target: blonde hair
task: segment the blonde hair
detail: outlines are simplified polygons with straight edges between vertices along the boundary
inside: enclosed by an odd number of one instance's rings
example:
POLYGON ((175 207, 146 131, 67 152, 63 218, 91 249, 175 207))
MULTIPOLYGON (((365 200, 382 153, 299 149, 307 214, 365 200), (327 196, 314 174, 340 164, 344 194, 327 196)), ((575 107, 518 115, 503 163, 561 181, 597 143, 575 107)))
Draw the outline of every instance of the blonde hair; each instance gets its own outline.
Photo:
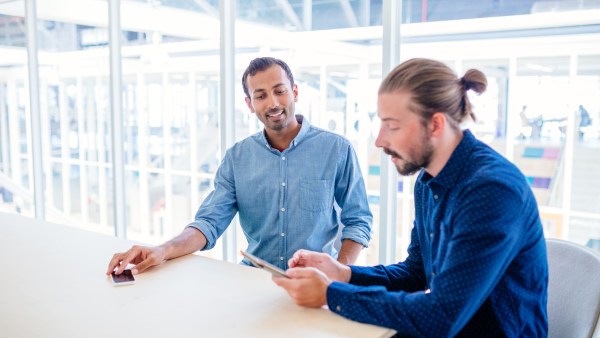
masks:
POLYGON ((424 122, 428 122, 434 113, 439 112, 446 114, 451 126, 455 129, 459 129, 460 124, 470 117, 476 122, 476 117, 471 108, 471 104, 466 93, 470 89, 481 95, 486 89, 487 83, 486 76, 480 71, 476 69, 470 69, 459 79, 451 69, 443 63, 435 60, 420 58, 415 58, 403 62, 390 72, 380 85, 379 94, 390 93, 397 91, 403 91, 411 94, 411 110, 421 116, 424 122))

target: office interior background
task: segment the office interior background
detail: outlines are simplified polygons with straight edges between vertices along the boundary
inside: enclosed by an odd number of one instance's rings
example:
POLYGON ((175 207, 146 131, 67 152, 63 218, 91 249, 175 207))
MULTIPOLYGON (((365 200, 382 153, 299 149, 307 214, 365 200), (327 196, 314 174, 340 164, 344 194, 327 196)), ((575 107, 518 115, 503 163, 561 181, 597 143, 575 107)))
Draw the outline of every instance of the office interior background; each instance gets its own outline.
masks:
MULTIPOLYGON (((385 169, 389 162, 374 145, 379 125, 376 113, 377 88, 385 73, 386 50, 398 53, 400 61, 415 57, 429 57, 445 62, 460 75, 470 68, 480 68, 489 78, 488 92, 472 98, 478 120, 467 125, 477 136, 517 165, 527 177, 538 201, 546 237, 565 239, 600 250, 600 0, 402 0, 120 0, 120 12, 109 11, 111 0, 0 0, 0 211, 40 217, 56 222, 110 235, 118 234, 142 243, 158 244, 179 233, 193 218, 198 206, 212 188, 213 178, 225 147, 263 128, 245 105, 240 76, 251 59, 260 56, 275 56, 290 64, 300 91, 297 112, 304 115, 315 125, 347 137, 357 150, 374 217, 372 244, 360 254, 359 265, 404 259, 414 216, 412 189, 416 176, 402 178, 385 169), (120 24, 120 58, 111 64, 110 22, 120 24), (398 7, 397 30, 386 40, 386 6, 398 7), (115 145, 111 120, 115 102, 122 118, 121 143, 115 145), (123 154, 122 175, 115 175, 114 153, 123 154), (115 71, 122 96, 110 95, 115 71), (34 44, 27 41, 34 29, 34 44), (125 223, 118 224, 120 209, 125 223), (35 187, 36 172, 38 177, 41 186, 35 187), (224 115, 228 104, 232 114, 224 115)), ((217 247, 202 255, 235 261, 240 258, 226 254, 246 247, 243 234, 237 225, 217 247)))

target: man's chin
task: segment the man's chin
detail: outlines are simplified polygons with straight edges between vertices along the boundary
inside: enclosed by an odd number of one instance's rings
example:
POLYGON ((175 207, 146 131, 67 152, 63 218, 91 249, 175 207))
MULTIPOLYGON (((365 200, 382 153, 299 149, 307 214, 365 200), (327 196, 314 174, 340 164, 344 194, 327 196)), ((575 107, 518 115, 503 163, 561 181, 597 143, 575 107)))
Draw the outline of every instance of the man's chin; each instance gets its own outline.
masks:
POLYGON ((420 167, 412 166, 406 167, 408 166, 400 166, 396 165, 396 168, 398 172, 401 176, 411 176, 418 172, 423 168, 420 167))
POLYGON ((285 123, 284 125, 283 121, 276 121, 278 122, 269 121, 269 123, 264 126, 267 127, 267 128, 275 131, 280 131, 284 129, 285 127, 285 123))

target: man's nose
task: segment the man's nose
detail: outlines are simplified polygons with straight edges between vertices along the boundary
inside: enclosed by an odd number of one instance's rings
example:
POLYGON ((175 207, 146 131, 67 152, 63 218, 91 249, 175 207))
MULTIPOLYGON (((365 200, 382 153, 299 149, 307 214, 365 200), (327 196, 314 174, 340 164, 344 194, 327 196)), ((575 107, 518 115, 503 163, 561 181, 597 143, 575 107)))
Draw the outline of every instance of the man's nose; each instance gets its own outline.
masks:
POLYGON ((384 140, 383 132, 381 128, 380 129, 378 135, 375 141, 375 146, 381 148, 385 147, 387 144, 384 140))
POLYGON ((268 108, 271 109, 278 108, 280 105, 280 103, 277 97, 273 95, 272 97, 271 95, 268 104, 268 108))

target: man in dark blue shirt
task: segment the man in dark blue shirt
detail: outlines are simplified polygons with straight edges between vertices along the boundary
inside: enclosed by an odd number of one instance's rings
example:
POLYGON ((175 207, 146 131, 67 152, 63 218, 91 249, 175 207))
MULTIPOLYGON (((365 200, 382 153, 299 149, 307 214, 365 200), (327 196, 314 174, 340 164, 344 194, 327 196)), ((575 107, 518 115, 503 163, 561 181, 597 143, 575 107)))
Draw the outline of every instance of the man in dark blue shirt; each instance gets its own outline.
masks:
POLYGON ((475 119, 467 94, 468 89, 482 94, 487 85, 485 75, 476 69, 469 70, 460 80, 445 64, 427 59, 412 59, 401 64, 388 75, 379 88, 378 110, 382 125, 375 144, 389 154, 399 173, 406 176, 420 171, 415 187, 415 219, 407 259, 403 262, 387 266, 363 267, 342 265, 324 254, 300 250, 290 259, 288 274, 292 279, 273 277, 274 281, 288 292, 295 302, 303 306, 320 307, 327 304, 330 310, 356 321, 392 328, 402 336, 437 337, 545 337, 548 329, 546 309, 548 274, 545 241, 535 198, 523 174, 511 163, 472 135, 470 131, 461 131, 460 124, 469 118, 475 119))

